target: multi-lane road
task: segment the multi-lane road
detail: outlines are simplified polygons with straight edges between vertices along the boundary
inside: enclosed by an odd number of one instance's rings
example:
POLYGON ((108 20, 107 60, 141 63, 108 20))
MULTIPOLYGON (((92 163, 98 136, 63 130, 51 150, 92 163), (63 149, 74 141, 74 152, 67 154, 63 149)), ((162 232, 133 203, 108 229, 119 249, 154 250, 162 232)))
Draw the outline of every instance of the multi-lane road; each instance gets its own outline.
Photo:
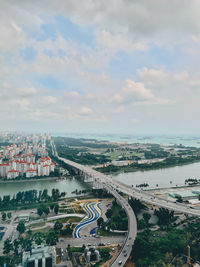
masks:
POLYGON ((134 213, 128 203, 124 198, 120 196, 119 192, 122 192, 127 195, 156 206, 166 208, 170 210, 173 210, 178 212, 200 217, 200 210, 186 205, 182 203, 176 203, 153 195, 145 191, 136 189, 116 180, 115 180, 108 176, 98 172, 87 166, 82 165, 72 161, 59 157, 56 150, 55 146, 52 142, 52 146, 54 153, 54 155, 68 165, 73 167, 78 170, 85 175, 92 178, 95 182, 99 183, 114 196, 125 210, 128 216, 128 233, 124 244, 120 253, 111 266, 113 267, 115 266, 124 265, 130 254, 132 245, 134 242, 137 232, 137 225, 134 213))
POLYGON ((135 215, 127 200, 124 199, 111 184, 110 178, 109 177, 98 172, 86 166, 84 166, 75 162, 59 157, 55 146, 53 142, 51 142, 52 147, 52 151, 54 155, 55 156, 66 164, 73 167, 81 172, 86 175, 91 177, 97 182, 101 183, 101 185, 113 195, 121 206, 123 207, 126 212, 128 219, 128 229, 126 237, 124 242, 118 255, 111 264, 110 266, 115 267, 120 266, 118 265, 124 266, 130 255, 132 250, 132 246, 136 237, 137 233, 137 224, 135 215))

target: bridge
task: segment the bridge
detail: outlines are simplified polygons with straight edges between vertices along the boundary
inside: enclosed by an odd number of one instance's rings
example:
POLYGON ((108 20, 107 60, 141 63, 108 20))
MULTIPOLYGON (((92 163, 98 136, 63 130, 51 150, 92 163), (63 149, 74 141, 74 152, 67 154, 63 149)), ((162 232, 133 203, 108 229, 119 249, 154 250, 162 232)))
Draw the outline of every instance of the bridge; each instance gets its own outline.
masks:
POLYGON ((85 181, 92 181, 101 184, 103 188, 104 188, 113 195, 118 203, 119 204, 123 207, 127 215, 128 219, 128 230, 123 244, 120 249, 120 251, 118 255, 111 264, 110 266, 115 267, 119 266, 124 266, 130 255, 132 250, 132 246, 136 237, 137 233, 137 223, 135 215, 127 200, 122 197, 115 188, 111 185, 111 181, 112 179, 86 166, 77 163, 58 156, 58 154, 56 150, 56 148, 53 142, 51 142, 53 155, 63 162, 67 165, 73 167, 73 168, 77 174, 83 176, 85 181))
POLYGON ((85 181, 92 181, 99 184, 113 195, 121 206, 124 208, 128 217, 128 230, 126 238, 124 243, 118 256, 111 265, 112 267, 121 265, 123 266, 127 260, 131 253, 133 243, 136 237, 137 231, 137 224, 135 215, 132 209, 128 203, 118 192, 122 192, 127 195, 131 197, 135 198, 148 203, 152 205, 164 208, 186 214, 194 216, 200 217, 200 210, 194 208, 186 205, 182 203, 175 203, 171 201, 153 195, 145 191, 141 190, 131 187, 108 176, 99 172, 98 172, 91 168, 58 156, 54 143, 52 141, 52 147, 53 155, 66 164, 74 168, 78 174, 83 176, 85 181), (123 250, 127 250, 125 254, 123 254, 123 250))

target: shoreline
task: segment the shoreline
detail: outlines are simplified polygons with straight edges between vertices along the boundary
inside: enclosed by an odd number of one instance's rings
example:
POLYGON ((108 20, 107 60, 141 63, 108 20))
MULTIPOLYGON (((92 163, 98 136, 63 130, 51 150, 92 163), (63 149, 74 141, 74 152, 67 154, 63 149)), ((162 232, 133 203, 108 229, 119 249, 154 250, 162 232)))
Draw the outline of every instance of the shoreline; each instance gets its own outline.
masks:
POLYGON ((144 172, 148 171, 147 172, 152 170, 156 170, 172 168, 179 167, 192 164, 197 163, 199 163, 200 161, 200 160, 195 160, 195 161, 183 163, 178 164, 174 165, 162 166, 158 167, 146 168, 142 168, 134 169, 133 167, 133 169, 129 171, 130 170, 124 171, 123 168, 120 172, 120 170, 115 172, 102 172, 96 169, 99 169, 97 168, 92 168, 95 170, 106 175, 118 175, 124 173, 134 173, 140 171, 140 172, 144 172))
POLYGON ((166 187, 151 188, 143 190, 144 191, 156 191, 163 190, 167 189, 165 190, 170 189, 176 189, 187 188, 200 187, 200 184, 197 184, 193 185, 182 185, 178 186, 166 187))
MULTIPOLYGON (((57 177, 48 177, 46 178, 38 178, 24 179, 16 180, 18 179, 4 180, 0 180, 0 184, 3 183, 1 184, 5 183, 20 182, 18 183, 28 181, 28 182, 43 181, 56 180, 59 178, 57 177)), ((61 179, 59 180, 64 180, 62 179, 61 179)))

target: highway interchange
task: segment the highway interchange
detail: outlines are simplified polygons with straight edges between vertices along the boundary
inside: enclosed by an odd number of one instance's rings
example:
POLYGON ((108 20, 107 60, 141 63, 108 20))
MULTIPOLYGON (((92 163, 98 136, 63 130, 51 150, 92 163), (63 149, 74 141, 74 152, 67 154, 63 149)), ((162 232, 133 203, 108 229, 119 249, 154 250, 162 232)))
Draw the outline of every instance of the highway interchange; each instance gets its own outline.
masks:
POLYGON ((128 218, 128 230, 126 238, 124 244, 123 244, 120 252, 116 258, 111 265, 112 267, 119 266, 119 265, 124 266, 124 265, 131 253, 132 247, 137 234, 137 224, 135 215, 132 209, 128 203, 118 192, 122 192, 127 195, 156 206, 165 208, 176 211, 182 213, 200 217, 200 210, 191 207, 181 203, 176 203, 153 195, 145 191, 136 189, 116 180, 115 180, 108 176, 96 171, 91 168, 66 159, 58 156, 54 143, 52 141, 52 148, 54 156, 68 165, 76 169, 84 176, 91 177, 94 182, 98 183, 111 193, 125 210, 127 214, 128 218))
POLYGON ((121 249, 118 255, 111 264, 110 266, 114 267, 119 266, 119 265, 124 266, 130 255, 132 250, 132 246, 136 237, 137 233, 137 224, 135 215, 127 200, 126 200, 117 192, 116 188, 114 188, 110 185, 110 181, 107 180, 107 176, 104 175, 88 167, 66 159, 58 156, 58 154, 56 150, 55 144, 53 142, 51 143, 52 147, 53 155, 68 165, 73 167, 78 170, 84 175, 88 175, 93 178, 96 182, 98 182, 108 191, 115 197, 118 202, 124 209, 127 215, 128 219, 128 229, 126 237, 124 242, 121 247, 121 249))

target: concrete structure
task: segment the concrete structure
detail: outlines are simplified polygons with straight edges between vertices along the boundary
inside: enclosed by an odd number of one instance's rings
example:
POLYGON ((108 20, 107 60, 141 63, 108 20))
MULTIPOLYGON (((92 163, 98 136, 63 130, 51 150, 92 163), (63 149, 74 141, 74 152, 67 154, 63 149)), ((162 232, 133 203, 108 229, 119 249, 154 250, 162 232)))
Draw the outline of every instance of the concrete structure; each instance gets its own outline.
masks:
POLYGON ((122 206, 125 210, 128 216, 128 230, 127 237, 121 251, 117 257, 114 261, 110 266, 114 267, 115 266, 119 266, 119 261, 121 266, 123 266, 127 260, 130 255, 131 251, 132 244, 133 244, 136 236, 137 230, 137 225, 134 213, 133 213, 131 208, 128 203, 124 198, 120 196, 118 192, 122 192, 127 195, 156 206, 161 207, 181 213, 189 214, 190 215, 200 217, 200 210, 186 205, 182 203, 175 203, 166 199, 160 198, 162 197, 155 196, 145 191, 137 189, 123 183, 103 174, 96 171, 87 166, 82 165, 72 161, 59 157, 54 144, 51 140, 52 151, 53 155, 57 157, 61 160, 67 165, 68 165, 76 170, 78 174, 83 176, 84 180, 88 177, 96 183, 99 183, 113 195, 122 206), (122 250, 126 247, 126 256, 123 255, 122 250))
POLYGON ((63 161, 66 164, 72 167, 77 173, 78 174, 83 176, 84 177, 84 181, 92 181, 99 184, 113 195, 116 199, 119 205, 121 205, 124 209, 127 215, 128 219, 128 229, 127 234, 125 238, 125 240, 118 255, 113 261, 110 266, 112 267, 116 267, 120 265, 123 266, 126 262, 130 255, 132 250, 132 246, 136 237, 137 231, 137 223, 135 215, 132 209, 126 200, 119 194, 117 190, 116 191, 117 186, 113 186, 112 183, 113 179, 105 175, 94 170, 87 166, 84 166, 75 162, 59 157, 56 150, 55 146, 53 142, 51 142, 52 150, 53 155, 57 157, 58 159, 63 161), (123 251, 127 251, 124 255, 123 251))
POLYGON ((182 198, 183 201, 187 201, 193 199, 198 199, 198 198, 200 194, 200 192, 199 191, 183 190, 185 191, 181 191, 170 193, 168 195, 173 198, 182 198))
MULTIPOLYGON (((11 155, 9 159, 5 159, 8 157, 3 155, 3 159, 1 156, 0 167, 0 177, 11 179, 13 179, 19 176, 23 177, 24 175, 28 178, 38 176, 49 176, 51 172, 54 172, 55 168, 55 164, 54 164, 49 156, 43 157, 43 156, 36 161, 38 162, 35 162, 35 155, 33 154, 25 154, 27 153, 16 154, 16 149, 14 155, 11 155)), ((32 151, 30 148, 26 149, 26 144, 24 144, 23 149, 28 152, 32 151)), ((8 154, 8 146, 4 151, 7 156, 8 154)), ((18 152, 22 152, 22 148, 20 148, 18 152)), ((9 154, 10 156, 10 151, 9 154)))
POLYGON ((29 222, 30 216, 30 214, 28 213, 21 213, 23 214, 18 215, 17 219, 18 223, 20 221, 29 222))
POLYGON ((14 179, 19 176, 19 171, 17 170, 11 169, 13 170, 8 171, 7 178, 10 179, 14 179))
POLYGON ((56 252, 55 247, 43 246, 38 246, 30 251, 24 252, 22 258, 22 267, 56 267, 56 252))
POLYGON ((37 171, 34 169, 30 169, 26 171, 26 178, 36 177, 35 176, 37 175, 37 171))
POLYGON ((99 252, 100 251, 96 250, 95 246, 91 246, 93 247, 88 248, 90 247, 86 247, 84 251, 85 258, 87 263, 93 262, 95 261, 99 261, 99 252))

